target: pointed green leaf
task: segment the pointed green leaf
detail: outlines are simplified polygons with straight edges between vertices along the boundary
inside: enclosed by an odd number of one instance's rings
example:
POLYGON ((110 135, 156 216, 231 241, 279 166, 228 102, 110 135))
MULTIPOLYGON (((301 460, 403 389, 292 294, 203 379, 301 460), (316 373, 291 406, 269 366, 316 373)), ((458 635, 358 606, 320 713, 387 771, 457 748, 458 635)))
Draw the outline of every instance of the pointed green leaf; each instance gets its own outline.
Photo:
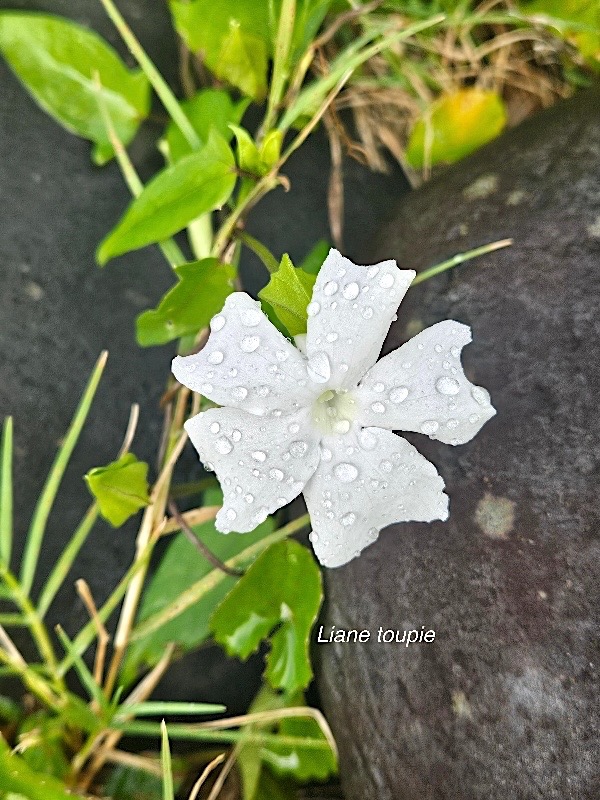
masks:
POLYGON ((138 344, 143 347, 163 344, 190 333, 195 333, 208 324, 210 320, 222 307, 227 296, 233 291, 232 282, 235 276, 235 269, 230 265, 220 264, 217 259, 210 258, 197 262, 189 263, 175 269, 179 282, 164 295, 156 309, 147 310, 136 318, 136 335, 138 344))
POLYGON ((304 258, 298 268, 312 276, 317 276, 328 254, 331 247, 330 243, 322 239, 317 242, 304 258))
POLYGON ((205 213, 221 207, 232 193, 236 179, 234 157, 228 143, 213 129, 206 144, 202 149, 184 157, 174 165, 159 173, 132 202, 117 226, 102 242, 97 255, 99 263, 103 265, 111 258, 165 239, 184 228, 188 223, 205 213))
POLYGON ((132 140, 140 123, 148 114, 150 97, 148 81, 141 71, 128 69, 109 45, 95 33, 80 25, 59 17, 33 12, 17 12, 9 11, 0 13, 0 50, 15 73, 41 107, 68 130, 95 143, 95 159, 99 164, 107 161, 113 153, 102 115, 95 78, 96 73, 101 85, 102 103, 110 118, 119 139, 126 144, 132 140))
POLYGON ((439 163, 454 163, 498 136, 506 124, 506 113, 502 99, 493 91, 486 91, 476 88, 467 88, 443 96, 436 101, 428 112, 427 117, 417 121, 411 134, 407 149, 407 159, 412 167, 421 168, 426 162, 433 165, 439 163))
POLYGON ((285 327, 291 336, 305 333, 307 328, 307 307, 310 302, 316 277, 294 267, 288 255, 284 254, 278 270, 272 274, 269 283, 263 288, 259 294, 260 299, 265 301, 269 304, 285 327))
MULTIPOLYGON (((235 103, 227 91, 213 89, 203 89, 191 98, 180 103, 182 109, 188 118, 203 144, 207 142, 211 128, 215 128, 218 133, 229 142, 232 136, 229 124, 239 124, 249 102, 246 98, 235 103)), ((175 123, 170 120, 164 139, 168 152, 170 162, 174 163, 178 161, 184 156, 192 152, 191 147, 175 123)))
POLYGON ((235 134, 237 142, 237 157, 239 168, 246 172, 249 172, 255 175, 262 175, 267 171, 264 167, 257 147, 253 139, 247 130, 236 125, 230 125, 231 130, 235 134))
POLYGON ((127 453, 118 460, 105 466, 92 469, 85 476, 90 491, 97 500, 101 515, 115 527, 119 527, 131 516, 149 503, 147 474, 148 470, 148 464, 139 461, 132 453, 127 453))
MULTIPOLYGON (((199 601, 146 637, 134 640, 129 646, 121 677, 127 685, 135 678, 141 667, 151 668, 161 657, 167 644, 173 641, 184 653, 194 649, 209 637, 209 616, 236 583, 237 578, 225 575, 222 580, 199 601)), ((214 568, 181 532, 174 537, 143 593, 138 619, 138 624, 159 612, 171 603, 192 584, 212 572, 214 568)), ((269 518, 252 532, 242 535, 225 536, 216 530, 212 521, 193 528, 199 538, 218 559, 225 561, 262 539, 273 531, 273 521, 269 518)))
POLYGON ((267 658, 266 678, 273 687, 292 692, 307 686, 312 676, 309 655, 309 636, 322 601, 322 589, 320 572, 310 552, 294 540, 286 540, 273 545, 258 558, 217 609, 211 618, 210 626, 216 640, 223 645, 228 653, 245 659, 258 648, 262 640, 267 639, 271 641, 271 650, 267 658))
POLYGON ((244 94, 257 100, 262 99, 266 93, 268 45, 268 3, 251 0, 195 0, 191 3, 184 0, 171 0, 170 4, 176 29, 192 52, 200 52, 206 64, 216 76, 239 88, 244 94))

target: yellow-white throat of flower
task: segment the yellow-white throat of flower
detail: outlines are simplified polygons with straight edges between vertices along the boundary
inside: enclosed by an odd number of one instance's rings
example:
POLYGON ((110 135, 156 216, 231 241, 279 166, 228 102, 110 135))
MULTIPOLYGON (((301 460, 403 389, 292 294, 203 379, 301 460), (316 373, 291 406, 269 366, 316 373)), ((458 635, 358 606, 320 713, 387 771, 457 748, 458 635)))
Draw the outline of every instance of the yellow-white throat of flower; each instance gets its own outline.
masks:
POLYGON ((323 435, 338 434, 342 435, 347 433, 356 416, 357 405, 352 392, 344 390, 337 391, 329 389, 322 393, 313 404, 311 417, 316 427, 323 435))

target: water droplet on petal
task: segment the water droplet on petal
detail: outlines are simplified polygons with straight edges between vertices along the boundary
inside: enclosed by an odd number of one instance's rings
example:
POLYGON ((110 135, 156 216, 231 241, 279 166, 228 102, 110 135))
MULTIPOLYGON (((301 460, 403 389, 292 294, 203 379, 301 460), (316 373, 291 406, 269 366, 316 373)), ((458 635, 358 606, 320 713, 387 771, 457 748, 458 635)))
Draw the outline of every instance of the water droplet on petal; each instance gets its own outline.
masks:
POLYGON ((382 275, 379 281, 380 288, 388 289, 392 287, 394 283, 394 277, 391 273, 387 273, 382 275))
POLYGON ((351 282, 344 287, 342 293, 345 299, 349 300, 353 300, 358 296, 359 292, 359 285, 355 282, 351 282))
POLYGON ((453 346, 450 348, 450 352, 453 357, 458 358, 460 354, 460 348, 457 346, 453 346))
POLYGON ((227 455, 233 450, 233 446, 231 442, 225 437, 223 436, 216 440, 215 444, 215 448, 217 452, 223 455, 227 455))
POLYGON ((342 372, 347 372, 349 368, 347 363, 340 363, 339 366, 339 370, 342 372))
POLYGON ((432 435, 438 430, 439 426, 438 422, 434 420, 426 420, 421 425, 421 432, 428 435, 432 435))
POLYGON ((326 338, 327 342, 331 343, 335 342, 338 338, 338 334, 334 332, 333 332, 326 334, 326 338))
POLYGON ((356 520, 356 515, 352 512, 350 512, 341 517, 341 524, 346 527, 353 525, 356 520))
POLYGON ((391 472, 393 467, 392 463, 388 460, 384 460, 379 464, 380 468, 383 472, 387 473, 391 472))
POLYGON ((378 393, 383 392, 385 389, 385 385, 381 382, 376 382, 373 386, 373 391, 374 391, 378 393))
POLYGON ((338 286, 337 282, 333 281, 328 281, 323 288, 323 293, 327 296, 331 296, 335 294, 338 290, 338 286))
POLYGON ((371 410, 375 413, 384 413, 385 411, 385 407, 383 403, 380 402, 376 402, 371 405, 371 410))
POLYGON ((249 493, 244 496, 244 501, 245 499, 246 503, 250 504, 254 502, 254 496, 251 494, 249 493))
POLYGON ((408 395, 409 391, 407 387, 403 386, 392 388, 389 394, 389 398, 392 403, 398 404, 404 401, 408 395))
POLYGON ((478 386, 474 386, 471 391, 471 394, 474 400, 480 405, 485 406, 490 404, 490 396, 486 389, 478 386))
POLYGON ((264 462, 266 459, 266 453, 262 451, 255 451, 251 453, 252 458, 256 461, 260 462, 264 462))
POLYGON ((242 309, 240 312, 240 319, 243 325, 249 327, 253 327, 257 326, 261 322, 262 314, 258 309, 242 309))
POLYGON ((374 312, 373 311, 372 307, 368 306, 367 306, 362 310, 362 315, 364 319, 368 319, 372 318, 374 312))
POLYGON ((229 521, 233 521, 236 519, 237 515, 235 511, 236 510, 229 508, 226 512, 226 517, 229 521))
POLYGON ((218 422, 213 422, 210 427, 210 429, 211 433, 215 434, 219 433, 220 429, 220 426, 218 422))
POLYGON ((442 352, 443 348, 441 344, 436 344, 434 348, 435 352, 439 353, 442 352))
POLYGON ((307 314, 310 318, 310 316, 315 316, 319 313, 320 309, 320 305, 318 302, 314 301, 310 303, 309 303, 307 307, 307 314))
POLYGON ((304 456, 307 451, 308 447, 307 443, 303 441, 299 440, 291 443, 289 447, 289 451, 292 456, 296 458, 300 458, 304 456))
POLYGON ((321 351, 314 354, 309 360, 307 364, 307 370, 310 377, 315 383, 324 383, 328 381, 331 375, 331 366, 327 354, 321 351))
POLYGON ((460 389, 460 385, 457 380, 448 376, 443 376, 436 381, 436 390, 443 395, 455 395, 459 393, 460 389))
POLYGON ((231 393, 232 397, 236 400, 240 401, 245 399, 248 395, 248 391, 244 386, 240 386, 234 388, 231 393))
POLYGON ((269 475, 271 478, 278 481, 282 481, 284 477, 284 473, 280 469, 274 468, 270 470, 269 475))
POLYGON ((222 351, 215 350, 209 354, 207 359, 208 363, 216 365, 221 363, 224 359, 224 355, 222 351))
POLYGON ((350 428, 350 423, 347 419, 342 419, 336 421, 333 425, 334 431, 339 434, 344 434, 348 432, 350 428))
POLYGON ((321 451, 321 459, 326 462, 330 461, 332 458, 332 451, 328 448, 322 448, 321 451))
POLYGON ((218 332, 224 327, 226 320, 224 316, 219 314, 212 318, 210 323, 210 327, 213 332, 218 332))
POLYGON ((447 427, 451 429, 456 428, 460 424, 458 419, 456 419, 452 418, 447 421, 447 427))
POLYGON ((300 428, 299 424, 295 423, 291 423, 288 427, 289 432, 293 434, 297 433, 298 432, 300 428))
POLYGON ((476 414, 471 414, 469 417, 469 422, 472 424, 474 424, 478 422, 479 420, 479 416, 476 414))
POLYGON ((243 352, 249 353, 253 352, 259 347, 260 343, 260 338, 257 336, 247 336, 242 339, 240 346, 243 352))
POLYGON ((276 350, 276 357, 279 362, 283 362, 286 361, 289 356, 288 352, 282 350, 278 350, 277 352, 276 350))
POLYGON ((345 483, 349 483, 355 480, 358 475, 358 469, 352 464, 344 462, 337 465, 334 469, 334 473, 339 480, 345 483))
POLYGON ((242 435, 240 431, 236 429, 233 429, 231 435, 231 439, 235 442, 239 442, 242 437, 242 435))
POLYGON ((258 387, 256 391, 259 396, 264 398, 265 397, 270 393, 270 389, 267 385, 263 385, 259 387, 258 387))
POLYGON ((359 436, 361 446, 366 450, 373 450, 376 446, 378 441, 377 436, 367 429, 362 429, 359 436))
POLYGON ((238 373, 238 370, 235 368, 231 368, 228 373, 229 376, 232 377, 236 377, 238 373))

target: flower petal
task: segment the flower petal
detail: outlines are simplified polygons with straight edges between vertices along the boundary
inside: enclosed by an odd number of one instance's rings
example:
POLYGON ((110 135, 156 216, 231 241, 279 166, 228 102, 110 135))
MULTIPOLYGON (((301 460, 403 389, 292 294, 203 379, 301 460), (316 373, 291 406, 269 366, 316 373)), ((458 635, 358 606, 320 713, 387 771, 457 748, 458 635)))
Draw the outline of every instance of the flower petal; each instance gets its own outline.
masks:
POLYGON ((412 270, 399 270, 394 261, 386 261, 370 266, 359 266, 344 257, 336 250, 332 249, 320 270, 307 311, 308 317, 306 350, 309 361, 309 373, 314 381, 328 388, 352 388, 376 361, 398 307, 416 273, 412 270), (311 372, 311 363, 315 363, 316 369, 311 372))
POLYGON ((223 310, 211 320, 211 335, 200 353, 185 357, 175 357, 171 368, 178 381, 222 406, 242 407, 252 414, 264 414, 276 410, 291 411, 308 404, 314 395, 314 387, 309 386, 305 360, 301 354, 271 323, 261 310, 260 305, 245 293, 233 293, 227 298, 223 310))
POLYGON ((469 441, 496 412, 491 404, 486 390, 472 384, 467 380, 460 362, 461 348, 472 340, 469 326, 448 319, 424 330, 399 348, 384 357, 364 377, 354 396, 358 404, 357 421, 364 425, 376 425, 389 430, 413 431, 427 434, 433 439, 455 445, 469 441))
POLYGON ((236 409, 220 408, 201 413, 186 421, 185 427, 203 462, 216 473, 224 493, 224 503, 216 518, 216 528, 225 533, 232 531, 245 532, 251 531, 270 514, 297 497, 319 464, 319 435, 311 430, 308 410, 266 420, 256 415, 236 409))
POLYGON ((363 549, 377 539, 380 529, 394 522, 446 519, 448 515, 448 497, 443 493, 444 483, 433 465, 405 440, 389 432, 376 427, 360 429, 355 425, 346 436, 326 437, 322 443, 320 464, 303 491, 311 519, 313 531, 310 537, 317 557, 324 566, 335 567, 346 563, 360 554, 363 549))

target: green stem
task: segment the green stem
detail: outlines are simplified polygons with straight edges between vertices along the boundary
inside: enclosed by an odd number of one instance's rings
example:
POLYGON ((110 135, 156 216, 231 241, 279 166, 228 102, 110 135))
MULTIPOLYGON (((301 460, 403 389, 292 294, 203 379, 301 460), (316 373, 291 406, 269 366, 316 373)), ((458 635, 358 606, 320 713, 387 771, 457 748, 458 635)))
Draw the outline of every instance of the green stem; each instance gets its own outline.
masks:
MULTIPOLYGON (((193 584, 173 601, 163 609, 147 619, 131 632, 131 641, 144 638, 176 617, 211 591, 227 577, 226 573, 220 570, 214 570, 202 579, 193 584)), ((234 556, 224 563, 231 569, 240 567, 275 543, 288 537, 310 524, 309 514, 305 514, 234 556)))
POLYGON ((61 683, 60 688, 65 689, 58 675, 58 667, 55 654, 46 628, 33 605, 17 579, 4 565, 0 565, 0 576, 5 584, 9 589, 14 603, 19 607, 27 622, 28 627, 35 642, 40 655, 43 659, 48 670, 61 683))
POLYGON ((45 616, 54 598, 64 581, 78 553, 88 536, 99 515, 98 505, 94 502, 90 507, 61 554, 45 584, 40 594, 37 606, 37 612, 41 620, 45 616))
POLYGON ((276 40, 271 84, 267 104, 267 110, 262 128, 265 134, 272 128, 275 116, 283 95, 289 75, 290 54, 296 15, 296 0, 282 0, 279 22, 276 40))
POLYGON ((441 273, 477 257, 497 250, 512 245, 513 241, 511 238, 494 242, 463 253, 458 254, 449 259, 419 273, 412 282, 411 288, 441 273))
POLYGON ((96 364, 62 445, 57 454, 35 509, 33 517, 27 538, 21 568, 20 579, 23 595, 30 593, 48 518, 63 476, 88 414, 109 354, 105 350, 101 355, 96 364))
POLYGON ((0 559, 8 568, 10 564, 13 530, 12 532, 13 500, 12 472, 13 428, 13 420, 9 415, 4 421, 1 450, 0 471, 0 559))
POLYGON ((100 0, 107 14, 117 29, 123 40, 152 85, 164 106, 192 149, 197 149, 201 146, 201 142, 197 134, 172 91, 160 73, 146 53, 112 0, 100 0))
POLYGON ((276 259, 266 246, 264 245, 255 238, 245 231, 238 231, 235 236, 245 245, 254 252, 271 275, 279 269, 279 264, 276 259))
MULTIPOLYGON (((226 729, 220 730, 213 730, 199 727, 195 728, 184 724, 171 723, 167 725, 169 737, 173 739, 196 740, 215 742, 235 743, 240 741, 265 745, 277 745, 281 747, 287 746, 313 750, 330 750, 330 744, 324 739, 317 739, 298 736, 252 732, 226 729)), ((137 721, 114 726, 128 734, 151 736, 160 735, 160 723, 137 721)))
MULTIPOLYGON (((124 179, 132 195, 136 198, 142 193, 144 186, 130 158, 126 148, 118 137, 102 94, 99 75, 97 72, 94 77, 98 87, 97 100, 109 139, 113 147, 116 159, 124 179)), ((158 243, 159 248, 172 268, 182 265, 187 260, 173 238, 158 243)))

